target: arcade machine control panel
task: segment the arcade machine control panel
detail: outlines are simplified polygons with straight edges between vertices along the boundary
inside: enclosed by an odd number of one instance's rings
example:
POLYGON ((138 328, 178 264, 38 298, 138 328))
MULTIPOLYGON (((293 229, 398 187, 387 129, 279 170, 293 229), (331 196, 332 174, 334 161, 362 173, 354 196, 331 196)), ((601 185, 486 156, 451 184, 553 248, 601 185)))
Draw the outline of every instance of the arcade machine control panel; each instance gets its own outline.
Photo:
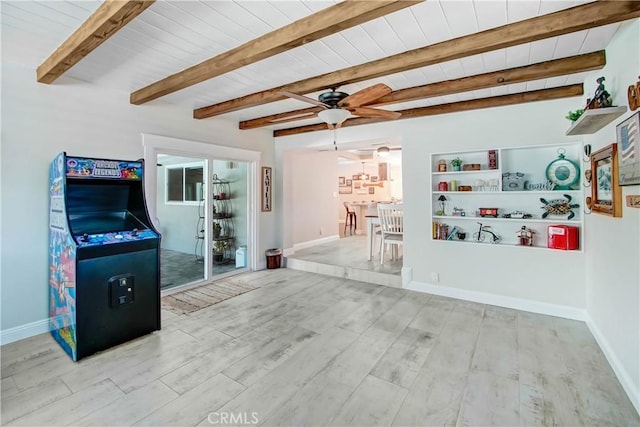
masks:
POLYGON ((149 229, 137 230, 139 229, 132 229, 134 230, 91 234, 87 234, 87 233, 75 235, 75 239, 80 247, 96 246, 135 241, 140 241, 148 239, 156 239, 157 235, 155 232, 149 229))

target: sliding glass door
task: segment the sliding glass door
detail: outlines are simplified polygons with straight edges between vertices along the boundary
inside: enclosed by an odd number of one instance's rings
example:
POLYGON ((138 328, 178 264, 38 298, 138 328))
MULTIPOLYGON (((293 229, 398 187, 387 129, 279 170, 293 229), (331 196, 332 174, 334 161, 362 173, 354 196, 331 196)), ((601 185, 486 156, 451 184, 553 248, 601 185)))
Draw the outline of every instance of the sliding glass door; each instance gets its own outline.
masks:
POLYGON ((188 157, 165 154, 157 154, 157 171, 156 214, 159 230, 162 234, 161 245, 161 289, 166 289, 206 280, 204 242, 205 244, 206 196, 204 191, 208 165, 208 160, 203 158, 188 157))

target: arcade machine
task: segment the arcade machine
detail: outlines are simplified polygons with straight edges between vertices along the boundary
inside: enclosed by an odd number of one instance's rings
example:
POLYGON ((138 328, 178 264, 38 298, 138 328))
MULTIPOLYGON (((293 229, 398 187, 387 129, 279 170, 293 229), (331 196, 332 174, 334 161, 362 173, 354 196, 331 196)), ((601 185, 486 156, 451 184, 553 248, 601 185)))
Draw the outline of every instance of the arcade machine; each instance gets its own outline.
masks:
POLYGON ((124 161, 71 157, 62 152, 54 160, 50 169, 50 240, 49 244, 50 274, 50 323, 52 335, 74 361, 97 352, 160 329, 160 236, 151 223, 145 203, 143 185, 143 163, 139 161, 124 161))

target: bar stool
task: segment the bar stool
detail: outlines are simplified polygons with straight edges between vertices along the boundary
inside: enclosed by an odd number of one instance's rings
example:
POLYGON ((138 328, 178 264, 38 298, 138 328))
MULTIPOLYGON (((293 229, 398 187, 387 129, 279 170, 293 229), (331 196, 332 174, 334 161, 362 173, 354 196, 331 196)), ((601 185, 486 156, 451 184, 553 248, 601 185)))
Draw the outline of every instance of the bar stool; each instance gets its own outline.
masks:
POLYGON ((350 234, 353 234, 353 231, 357 230, 357 216, 355 210, 350 206, 348 202, 344 202, 343 204, 346 210, 346 211, 344 234, 346 238, 346 232, 347 226, 349 226, 350 234))

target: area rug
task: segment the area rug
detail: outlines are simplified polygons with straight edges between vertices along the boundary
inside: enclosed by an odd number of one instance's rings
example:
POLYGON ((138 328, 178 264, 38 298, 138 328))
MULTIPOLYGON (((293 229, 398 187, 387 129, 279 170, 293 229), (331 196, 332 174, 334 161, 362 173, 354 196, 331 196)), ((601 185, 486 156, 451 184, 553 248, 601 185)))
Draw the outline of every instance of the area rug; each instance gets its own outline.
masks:
POLYGON ((168 295, 162 298, 161 305, 163 309, 167 310, 179 315, 191 313, 205 308, 241 294, 251 291, 260 287, 246 283, 223 281, 209 284, 168 295))

